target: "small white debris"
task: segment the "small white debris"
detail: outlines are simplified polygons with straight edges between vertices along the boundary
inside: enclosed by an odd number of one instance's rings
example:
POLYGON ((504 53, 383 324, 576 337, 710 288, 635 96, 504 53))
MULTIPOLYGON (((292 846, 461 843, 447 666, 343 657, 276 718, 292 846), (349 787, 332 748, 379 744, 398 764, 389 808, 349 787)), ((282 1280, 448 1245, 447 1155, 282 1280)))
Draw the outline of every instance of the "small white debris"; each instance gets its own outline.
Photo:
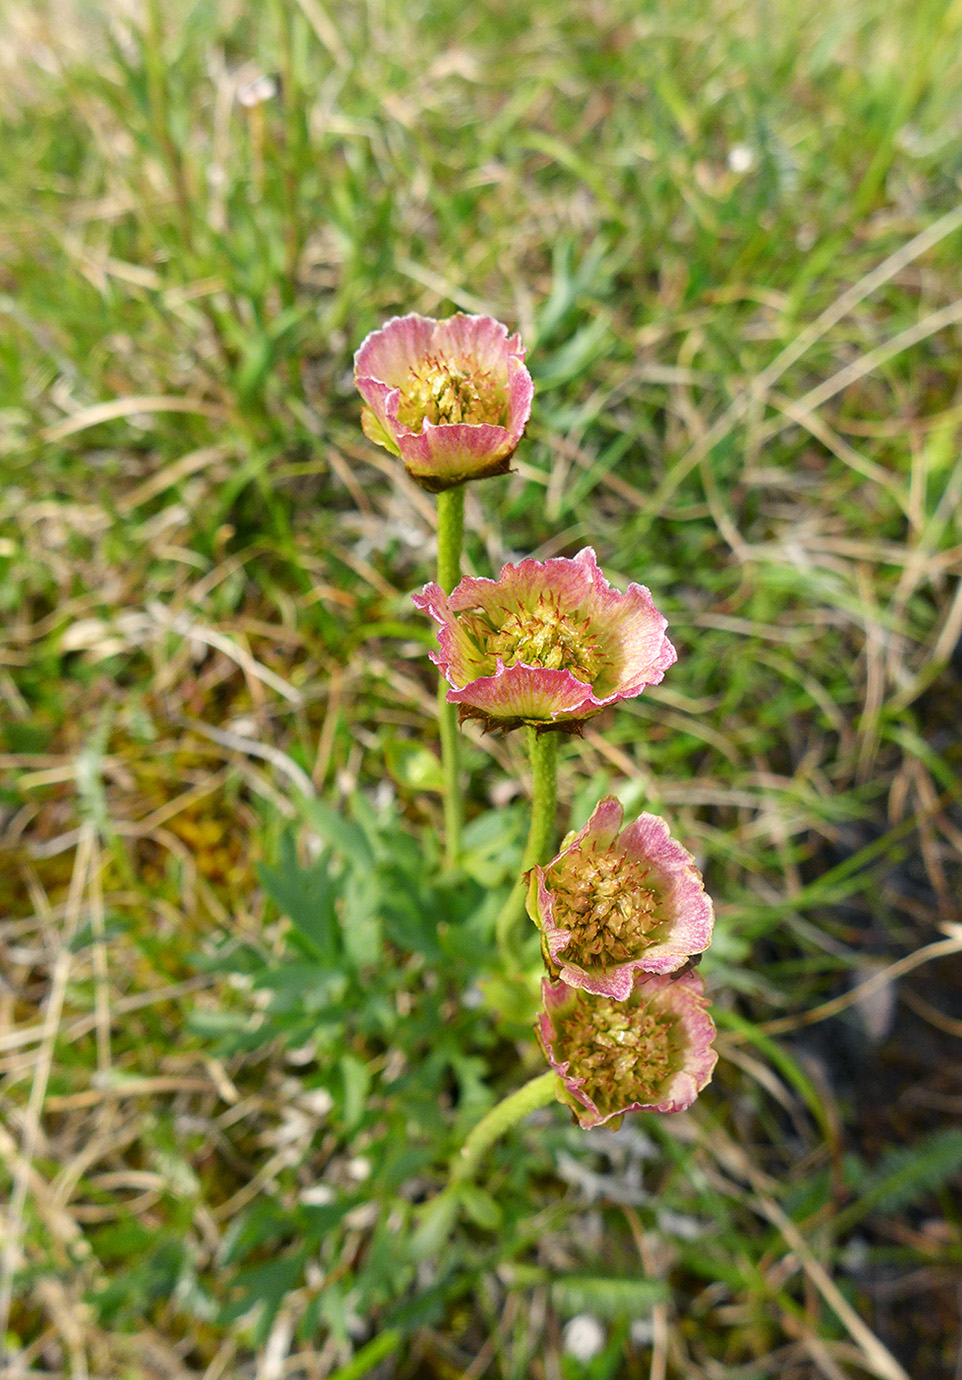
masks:
POLYGON ((591 1315, 583 1314, 571 1319, 564 1327, 562 1338, 563 1351, 582 1362, 588 1362, 601 1352, 605 1344, 605 1331, 598 1319, 591 1315))
POLYGON ((318 1183, 301 1191, 299 1198, 302 1204, 308 1206, 325 1206, 334 1201, 335 1195, 334 1191, 328 1184, 318 1183))
POLYGON ((284 1059, 287 1064, 297 1067, 313 1062, 317 1056, 317 1048, 315 1042, 311 1040, 304 1045, 286 1050, 284 1054, 284 1059))
POLYGON ((703 1236, 709 1231, 709 1224, 701 1222, 692 1217, 661 1208, 656 1215, 659 1229, 666 1238, 674 1238, 691 1241, 703 1236))
POLYGON ((630 1334, 633 1344, 639 1348, 651 1345, 654 1338, 654 1327, 653 1320, 651 1316, 633 1321, 630 1328, 630 1334))
POLYGON ((285 1363, 289 1353, 294 1331, 294 1321, 289 1312, 282 1308, 278 1313, 271 1328, 267 1341, 260 1356, 256 1380, 283 1380, 286 1368, 285 1363))
POLYGON ((251 108, 274 98, 279 94, 280 86, 277 77, 266 74, 262 74, 239 86, 237 90, 237 100, 240 105, 246 108, 251 108))
POLYGON ((297 1100, 300 1106, 310 1114, 320 1119, 324 1119, 330 1112, 334 1104, 333 1096, 327 1089, 320 1087, 314 1089, 306 1090, 298 1094, 297 1100))
POLYGON ((380 1210, 379 1205, 375 1202, 361 1203, 345 1215, 343 1221, 346 1228, 353 1231, 366 1231, 373 1227, 378 1218, 380 1210))
POLYGON ((732 173, 739 174, 748 173, 756 164, 756 153, 749 145, 740 143, 732 146, 729 151, 727 160, 729 169, 732 173))

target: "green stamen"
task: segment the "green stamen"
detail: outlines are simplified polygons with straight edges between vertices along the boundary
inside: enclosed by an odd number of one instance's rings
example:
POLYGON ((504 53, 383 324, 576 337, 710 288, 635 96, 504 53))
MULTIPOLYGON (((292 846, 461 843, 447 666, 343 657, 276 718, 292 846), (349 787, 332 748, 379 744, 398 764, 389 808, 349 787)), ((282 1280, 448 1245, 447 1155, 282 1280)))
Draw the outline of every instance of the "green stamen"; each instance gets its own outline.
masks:
POLYGON ((400 390, 398 421, 415 433, 421 433, 425 419, 434 425, 463 423, 505 425, 508 403, 503 388, 488 371, 479 369, 472 370, 440 357, 429 357, 410 372, 400 390))
POLYGON ((500 657, 506 666, 520 662, 548 669, 566 669, 585 684, 592 685, 607 662, 588 619, 575 611, 563 612, 541 599, 536 608, 511 611, 504 618, 499 629, 483 640, 483 649, 489 656, 500 657))
POLYGON ((585 1079, 584 1091, 604 1115, 632 1104, 657 1102, 673 1074, 681 1067, 684 1051, 684 1031, 680 1019, 672 1012, 653 1009, 653 1003, 638 1007, 631 1003, 618 1004, 579 992, 576 1005, 560 1019, 560 1056, 571 1063, 570 1075, 585 1079))
POLYGON ((660 937, 663 921, 657 910, 657 895, 643 884, 649 870, 647 866, 617 853, 587 847, 567 855, 548 875, 546 880, 554 898, 553 920, 556 927, 571 930, 571 939, 561 952, 567 961, 583 968, 606 968, 635 958, 660 937))

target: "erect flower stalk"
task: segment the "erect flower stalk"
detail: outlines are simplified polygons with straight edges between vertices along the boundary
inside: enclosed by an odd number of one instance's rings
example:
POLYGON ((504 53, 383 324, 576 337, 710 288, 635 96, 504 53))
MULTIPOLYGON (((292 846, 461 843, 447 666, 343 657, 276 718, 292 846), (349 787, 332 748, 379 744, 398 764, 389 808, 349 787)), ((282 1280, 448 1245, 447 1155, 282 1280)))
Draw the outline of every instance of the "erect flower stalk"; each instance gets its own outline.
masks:
POLYGON ((556 734, 529 728, 527 733, 529 758, 533 778, 531 827, 521 867, 526 873, 551 852, 554 834, 557 793, 557 750, 558 738, 556 734))
MULTIPOLYGON (((459 314, 440 321, 413 313, 392 319, 366 337, 355 354, 355 383, 365 401, 361 421, 367 438, 399 457, 410 475, 424 488, 438 495, 438 562, 436 587, 444 598, 459 584, 465 482, 507 472, 530 414, 533 388, 519 337, 491 317, 459 314)), ((443 689, 439 693, 439 727, 442 755, 446 864, 455 867, 460 855, 463 813, 456 711, 448 702, 443 689)))
POLYGON ((437 495, 438 524, 437 529, 437 581, 446 592, 450 593, 460 580, 460 564, 463 539, 464 497, 464 486, 444 491, 437 495))
MULTIPOLYGON (((439 732, 441 744, 444 795, 443 802, 445 833, 445 859, 449 868, 456 866, 460 856, 463 821, 463 803, 460 775, 460 750, 457 708, 447 701, 447 683, 442 674, 439 681, 438 698, 439 732)), ((460 562, 463 539, 464 487, 460 486, 437 493, 437 583, 448 594, 460 581, 460 562)))
POLYGON ((532 779, 530 828, 518 876, 494 926, 504 966, 517 971, 525 909, 540 929, 546 975, 536 1035, 550 1067, 483 1116, 451 1163, 445 1188, 425 1205, 412 1244, 417 1259, 443 1244, 472 1195, 471 1181, 491 1144, 527 1113, 556 1099, 568 1107, 582 1127, 618 1127, 628 1111, 675 1112, 688 1108, 710 1079, 717 1058, 704 983, 689 967, 711 942, 713 911, 696 864, 659 817, 645 813, 622 830, 622 807, 613 796, 601 801, 586 824, 555 848, 558 735, 582 733, 586 721, 658 684, 677 657, 663 617, 646 586, 630 582, 624 592, 608 583, 590 546, 573 556, 505 563, 497 579, 460 576, 466 482, 507 472, 530 415, 533 386, 519 338, 490 317, 458 314, 443 321, 410 313, 369 334, 355 354, 355 382, 365 402, 361 426, 370 440, 396 455, 418 484, 437 495, 437 578, 412 599, 437 625, 437 650, 430 655, 440 671, 439 705, 446 865, 453 869, 460 862, 463 816, 458 719, 475 718, 489 731, 525 727, 532 779))
POLYGON ((499 950, 506 958, 513 954, 517 929, 524 915, 530 871, 552 855, 555 832, 555 816, 557 796, 557 755, 558 735, 553 732, 540 732, 530 726, 527 731, 529 758, 532 774, 532 815, 528 838, 522 859, 521 874, 515 883, 496 921, 496 937, 499 950))

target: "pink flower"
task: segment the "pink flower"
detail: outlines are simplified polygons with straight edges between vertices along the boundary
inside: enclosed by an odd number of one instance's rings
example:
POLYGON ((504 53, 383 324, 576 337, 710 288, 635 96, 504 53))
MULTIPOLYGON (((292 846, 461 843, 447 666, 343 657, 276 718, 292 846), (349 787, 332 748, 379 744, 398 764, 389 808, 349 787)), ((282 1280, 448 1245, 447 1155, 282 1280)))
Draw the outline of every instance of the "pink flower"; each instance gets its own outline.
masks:
POLYGON ((623 1002, 631 994, 635 971, 666 973, 680 969, 689 957, 704 950, 711 942, 714 910, 692 856, 670 836, 666 822, 646 812, 619 833, 623 812, 618 800, 608 796, 601 801, 582 830, 565 841, 560 853, 548 865, 532 869, 538 887, 528 900, 532 916, 541 930, 548 964, 567 985, 623 1002))
POLYGON ((506 327, 489 317, 459 314, 442 321, 413 314, 394 318, 364 339, 354 358, 355 382, 367 405, 362 412, 362 428, 369 439, 401 457, 407 471, 425 488, 435 493, 474 479, 505 473, 530 415, 534 384, 523 362, 525 352, 517 335, 508 336, 506 327))
POLYGON ((607 1123, 616 1131, 625 1113, 636 1109, 664 1113, 687 1109, 710 1079, 718 1056, 711 1047, 715 1032, 701 978, 693 972, 674 979, 668 976, 636 974, 628 1000, 621 1003, 544 979, 542 985, 544 1008, 535 1028, 548 1062, 560 1079, 559 1099, 571 1108, 584 1129, 607 1123))
POLYGON ((505 564, 498 580, 465 577, 448 597, 434 582, 412 597, 416 606, 431 615, 439 625, 439 652, 430 654, 452 687, 446 699, 461 706, 461 717, 477 717, 489 727, 511 728, 525 723, 544 728, 561 725, 571 730, 612 703, 638 695, 646 686, 658 683, 677 656, 665 633, 667 621, 655 608, 648 588, 631 583, 624 595, 610 586, 599 569, 593 549, 585 548, 575 557, 505 564))

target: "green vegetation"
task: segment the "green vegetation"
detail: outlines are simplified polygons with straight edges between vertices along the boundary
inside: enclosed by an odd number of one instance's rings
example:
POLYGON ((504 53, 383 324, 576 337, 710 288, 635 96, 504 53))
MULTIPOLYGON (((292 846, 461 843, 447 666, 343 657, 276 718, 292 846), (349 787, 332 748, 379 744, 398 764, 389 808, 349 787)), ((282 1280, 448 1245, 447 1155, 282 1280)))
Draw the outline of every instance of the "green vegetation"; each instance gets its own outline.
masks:
POLYGON ((962 8, 938 3, 578 0, 570 4, 386 4, 381 0, 144 0, 143 6, 9 0, 0 16, 0 819, 0 1328, 12 1376, 464 1380, 794 1380, 957 1376, 962 1220, 958 1186, 962 945, 960 324, 962 8), (663 814, 702 866, 719 918, 704 972, 721 1032, 716 1078, 690 1112, 583 1134, 559 1105, 537 1112, 491 1149, 453 1231, 428 1210, 453 1150, 495 1101, 544 1069, 531 1033, 538 957, 508 973, 487 955, 525 841, 526 815, 509 784, 526 772, 522 737, 463 733, 469 788, 462 873, 444 873, 431 630, 408 596, 433 576, 433 503, 360 433, 352 351, 387 316, 485 311, 521 331, 537 389, 513 475, 469 488, 466 567, 487 576, 508 559, 596 550, 606 574, 650 586, 680 655, 666 680, 561 747, 559 795, 579 827, 603 793, 663 814), (585 1361, 565 1342, 567 1321, 587 1312, 602 1322, 604 1346, 585 1361))

